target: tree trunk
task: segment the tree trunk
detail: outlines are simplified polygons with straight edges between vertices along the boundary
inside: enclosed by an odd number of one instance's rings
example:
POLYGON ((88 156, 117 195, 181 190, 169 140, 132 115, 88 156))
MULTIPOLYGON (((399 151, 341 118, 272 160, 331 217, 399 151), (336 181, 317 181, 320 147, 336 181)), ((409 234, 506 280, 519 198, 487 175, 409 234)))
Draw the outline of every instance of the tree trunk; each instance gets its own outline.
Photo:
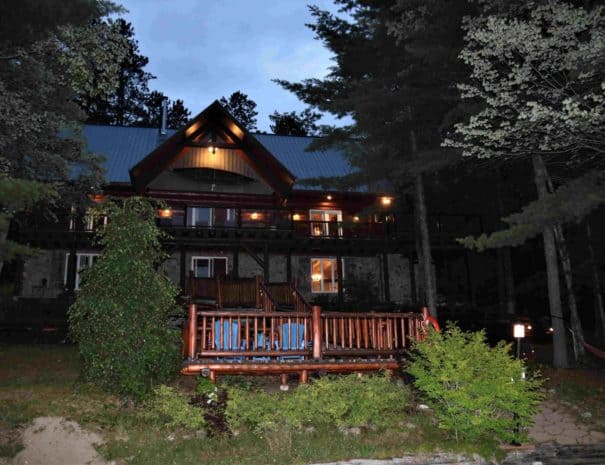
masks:
MULTIPOLYGON (((7 231, 0 231, 0 250, 2 250, 7 237, 7 231)), ((3 267, 4 261, 4 257, 2 253, 0 253, 0 274, 1 274, 3 267)))
POLYGON ((603 302, 600 280, 599 274, 595 257, 594 249, 592 243, 592 236, 589 222, 586 219, 586 229, 587 243, 593 283, 593 290, 595 306, 595 327, 598 320, 600 323, 601 341, 605 344, 605 312, 603 302))
POLYGON ((576 357, 583 356, 585 352, 583 344, 584 338, 582 326, 579 317, 573 286, 572 269, 568 250, 561 226, 557 225, 554 229, 555 237, 558 248, 566 286, 568 294, 568 303, 570 311, 571 328, 574 334, 574 344, 576 357))
MULTIPOLYGON (((567 348, 565 330, 561 302, 558 265, 553 228, 545 228, 543 231, 544 251, 546 267, 548 291, 549 303, 551 318, 551 323, 553 330, 553 365, 558 368, 566 368, 568 364, 567 348)), ((542 199, 548 195, 548 191, 546 183, 546 171, 541 156, 533 154, 532 159, 535 177, 535 182, 537 189, 539 198, 542 199)))
POLYGON ((436 297, 436 288, 432 264, 430 241, 427 220, 426 204, 425 200, 422 174, 415 174, 415 181, 416 212, 420 235, 420 242, 422 253, 422 257, 426 295, 426 303, 429 309, 430 315, 437 318, 436 297))
POLYGON ((516 313, 516 301, 515 290, 511 252, 511 247, 506 247, 502 249, 503 261, 503 271, 505 287, 506 303, 506 311, 508 315, 512 315, 516 313))
MULTIPOLYGON (((426 293, 424 275, 425 277, 424 268, 424 263, 421 243, 420 238, 420 225, 417 202, 414 203, 414 226, 415 248, 418 265, 418 271, 417 278, 415 275, 416 287, 416 297, 417 303, 424 305, 426 301, 426 293)), ((416 270, 414 267, 413 271, 415 274, 416 270)), ((416 199, 415 195, 413 199, 416 199)))
MULTIPOLYGON (((516 310, 516 303, 513 270, 510 247, 498 248, 499 271, 501 274, 499 278, 502 282, 504 302, 501 305, 501 310, 503 310, 509 315, 515 314, 516 310)), ((502 196, 502 181, 503 173, 501 169, 498 169, 496 177, 496 194, 498 214, 501 219, 505 214, 502 196)))
MULTIPOLYGON (((571 328, 574 334, 574 344, 576 360, 585 353, 583 344, 584 340, 583 330, 579 316, 573 285, 573 279, 571 263, 569 253, 561 225, 557 224, 553 229, 563 271, 564 279, 568 296, 568 302, 570 313, 571 328)), ((551 179, 542 161, 546 178, 547 185, 550 193, 554 193, 554 188, 551 179)))

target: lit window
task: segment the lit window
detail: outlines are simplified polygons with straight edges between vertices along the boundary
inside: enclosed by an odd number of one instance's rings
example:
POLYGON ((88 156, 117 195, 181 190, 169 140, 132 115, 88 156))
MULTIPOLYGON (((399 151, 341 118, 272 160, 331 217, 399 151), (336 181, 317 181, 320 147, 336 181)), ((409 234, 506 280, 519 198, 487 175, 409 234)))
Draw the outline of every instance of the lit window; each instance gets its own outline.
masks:
MULTIPOLYGON (((81 282, 81 271, 86 269, 92 267, 99 257, 99 253, 76 253, 76 273, 75 290, 79 290, 81 282)), ((67 285, 68 272, 69 262, 69 258, 70 254, 67 252, 65 262, 64 285, 67 285)))
POLYGON ((310 210, 309 214, 311 222, 311 236, 328 237, 342 237, 342 212, 339 210, 310 210))
POLYGON ((336 258, 311 258, 311 289, 313 293, 338 293, 338 283, 337 260, 336 258))

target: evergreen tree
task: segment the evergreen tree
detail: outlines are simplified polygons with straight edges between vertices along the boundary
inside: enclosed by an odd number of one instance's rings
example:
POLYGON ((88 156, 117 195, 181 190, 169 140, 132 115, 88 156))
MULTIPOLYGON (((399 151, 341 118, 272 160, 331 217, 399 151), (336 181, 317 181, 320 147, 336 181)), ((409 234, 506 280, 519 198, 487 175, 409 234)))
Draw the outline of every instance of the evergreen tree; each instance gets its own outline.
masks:
POLYGON ((143 127, 161 127, 162 102, 167 99, 167 128, 178 129, 184 126, 190 118, 190 111, 184 106, 184 102, 178 99, 172 103, 162 92, 156 91, 152 91, 145 97, 145 116, 135 125, 143 127))
POLYGON ((253 132, 257 130, 257 117, 258 113, 256 110, 257 104, 245 94, 237 90, 236 92, 232 93, 228 99, 223 96, 218 102, 246 129, 253 132))
POLYGON ((109 222, 100 233, 99 242, 103 249, 103 253, 93 267, 83 272, 83 283, 76 302, 69 309, 70 330, 84 361, 84 375, 108 391, 139 398, 148 392, 154 384, 165 382, 173 376, 178 366, 178 332, 168 327, 168 317, 179 313, 180 309, 176 303, 177 289, 167 278, 157 271, 157 266, 163 257, 160 239, 161 233, 155 223, 157 208, 146 199, 131 196, 122 203, 112 202, 102 207, 102 213, 108 216, 109 222))
POLYGON ((424 174, 438 169, 451 161, 452 155, 439 147, 441 125, 445 114, 457 103, 457 97, 450 87, 456 76, 462 75, 463 67, 455 58, 462 45, 461 21, 470 10, 467 2, 399 0, 395 6, 392 1, 360 0, 337 0, 345 17, 310 7, 316 22, 309 26, 334 56, 335 63, 326 79, 310 79, 297 83, 276 81, 313 108, 341 117, 350 116, 354 121, 353 125, 327 130, 327 137, 317 144, 337 145, 345 150, 352 165, 359 168, 364 175, 356 182, 389 181, 400 194, 404 194, 412 181, 420 241, 418 249, 426 291, 426 302, 432 313, 436 315, 436 294, 427 224, 424 188, 424 174))
POLYGON ((309 109, 306 109, 298 114, 296 111, 280 113, 275 110, 268 118, 274 123, 269 127, 273 133, 278 135, 311 136, 318 135, 319 131, 319 127, 316 123, 321 118, 320 114, 309 109))

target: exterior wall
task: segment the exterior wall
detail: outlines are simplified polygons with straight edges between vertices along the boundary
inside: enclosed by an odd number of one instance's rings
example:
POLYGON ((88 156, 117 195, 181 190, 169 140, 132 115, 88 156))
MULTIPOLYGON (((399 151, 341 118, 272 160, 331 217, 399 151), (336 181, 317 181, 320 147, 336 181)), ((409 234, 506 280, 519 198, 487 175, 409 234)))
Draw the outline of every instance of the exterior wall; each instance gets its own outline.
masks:
POLYGON ((398 304, 410 304, 412 300, 410 266, 410 259, 399 254, 389 254, 388 256, 389 272, 390 300, 398 304))
MULTIPOLYGON (((43 250, 25 261, 21 293, 21 297, 41 297, 54 298, 65 290, 64 282, 67 250, 43 250)), ((384 300, 384 281, 381 256, 369 257, 344 257, 344 276, 345 294, 353 297, 357 294, 374 295, 380 300, 384 300)), ((398 254, 388 254, 390 293, 391 301, 400 304, 411 301, 409 266, 408 259, 398 254)), ((307 255, 301 256, 293 255, 291 259, 292 277, 307 300, 337 299, 337 293, 311 293, 310 266, 310 259, 316 257, 307 255)), ((185 256, 187 277, 192 267, 192 257, 196 256, 227 257, 228 274, 233 275, 233 252, 200 250, 187 250, 185 256)), ((275 282, 285 282, 287 278, 287 257, 283 255, 270 255, 270 281, 275 282)), ((159 270, 178 286, 180 282, 180 252, 175 252, 160 265, 159 270)), ((262 268, 248 253, 239 252, 239 277, 252 277, 263 274, 262 268)), ((95 250, 78 250, 78 253, 89 253, 95 250)))

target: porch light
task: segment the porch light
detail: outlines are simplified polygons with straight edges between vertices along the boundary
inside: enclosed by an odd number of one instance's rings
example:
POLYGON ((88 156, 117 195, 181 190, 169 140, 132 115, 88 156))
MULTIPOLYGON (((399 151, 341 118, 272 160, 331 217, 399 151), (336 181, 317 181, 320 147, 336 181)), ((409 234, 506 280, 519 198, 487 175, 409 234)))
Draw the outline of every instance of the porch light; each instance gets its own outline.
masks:
POLYGON ((517 359, 521 359, 521 339, 525 337, 525 324, 523 323, 515 323, 513 327, 513 335, 514 337, 517 341, 517 355, 516 353, 517 359))
POLYGON ((257 220, 259 217, 259 213, 257 212, 253 212, 252 214, 251 212, 250 218, 253 220, 257 220))
POLYGON ((90 198, 93 202, 97 203, 101 203, 104 199, 104 195, 100 194, 94 194, 96 195, 91 195, 90 198))
POLYGON ((212 132, 210 136, 210 143, 208 149, 212 155, 216 153, 216 136, 214 132, 212 132))
POLYGON ((301 219, 301 215, 296 213, 297 214, 293 214, 292 219, 295 221, 299 221, 301 219))
POLYGON ((333 199, 332 195, 327 195, 326 198, 327 200, 331 200, 333 199))
POLYGON ((392 199, 391 197, 383 196, 381 199, 381 204, 384 206, 390 206, 392 203, 392 199))
POLYGON ((359 216, 354 216, 353 219, 354 222, 359 222, 359 218, 360 220, 359 216))
POLYGON ((318 282, 322 280, 322 274, 320 273, 315 273, 311 275, 311 278, 313 282, 318 282))
POLYGON ((164 208, 166 209, 162 209, 158 210, 158 214, 160 218, 165 218, 163 219, 171 218, 172 216, 172 209, 170 208, 164 208))

